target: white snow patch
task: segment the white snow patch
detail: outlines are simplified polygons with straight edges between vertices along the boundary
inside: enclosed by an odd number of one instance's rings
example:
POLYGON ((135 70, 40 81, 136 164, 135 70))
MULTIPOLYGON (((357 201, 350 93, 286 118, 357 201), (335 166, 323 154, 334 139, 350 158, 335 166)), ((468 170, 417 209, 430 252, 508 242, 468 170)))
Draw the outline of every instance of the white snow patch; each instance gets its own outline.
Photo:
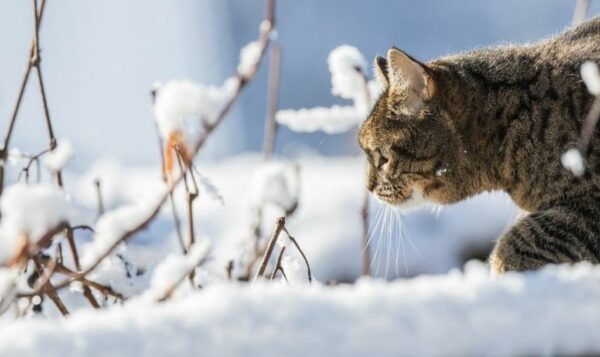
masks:
POLYGON ((154 106, 155 115, 160 134, 166 141, 172 133, 180 133, 183 137, 185 145, 190 149, 194 148, 206 135, 206 127, 213 124, 224 107, 231 98, 240 82, 235 78, 230 78, 221 86, 207 86, 187 80, 172 80, 158 89, 154 106))
POLYGON ((82 267, 84 270, 90 267, 121 238, 149 217, 166 191, 166 186, 163 189, 153 193, 133 204, 129 204, 103 214, 99 219, 95 227, 95 232, 93 241, 84 247, 84 252, 82 256, 82 267))
POLYGON ((58 142, 54 150, 51 151, 45 155, 43 160, 44 164, 50 171, 55 172, 61 171, 75 155, 73 147, 69 141, 63 140, 58 142))
POLYGON ((260 58, 261 52, 261 47, 259 41, 254 41, 249 43, 242 48, 240 52, 240 61, 237 69, 240 74, 245 77, 248 77, 251 73, 253 69, 257 64, 260 58))
POLYGON ((354 47, 347 45, 342 45, 330 52, 328 59, 328 66, 331 73, 332 94, 342 98, 354 100, 361 97, 365 96, 365 84, 366 80, 364 75, 367 63, 363 55, 354 47))
POLYGON ((187 254, 183 255, 178 255, 172 254, 168 256, 156 267, 152 276, 148 293, 152 298, 157 299, 163 297, 168 290, 172 288, 183 278, 203 261, 210 251, 210 242, 206 237, 191 246, 188 250, 187 254))
POLYGON ((571 171, 574 175, 579 176, 583 175, 585 171, 585 161, 580 151, 576 148, 572 148, 565 152, 561 157, 561 162, 563 167, 571 171))
POLYGON ((590 93, 596 96, 600 95, 600 74, 597 66, 594 62, 588 61, 581 65, 581 74, 582 78, 588 89, 590 93))
POLYGON ((328 65, 331 73, 332 89, 332 94, 353 101, 353 106, 346 106, 318 107, 309 109, 289 110, 281 110, 277 112, 276 119, 278 123, 298 132, 312 132, 320 130, 330 134, 341 133, 359 125, 364 121, 383 88, 378 80, 366 80, 366 62, 363 55, 355 48, 347 45, 342 45, 332 51, 328 58, 328 65))
POLYGON ((250 286, 242 284, 216 284, 176 300, 162 304, 132 299, 123 306, 116 306, 104 311, 80 311, 61 321, 38 319, 22 319, 3 326, 0 342, 0 355, 36 355, 61 356, 67 351, 86 356, 105 356, 156 355, 185 356, 202 351, 204 355, 291 356, 322 355, 360 356, 435 355, 576 355, 600 353, 600 340, 597 336, 597 323, 600 318, 600 268, 585 264, 574 266, 551 266, 535 273, 509 274, 494 279, 490 277, 485 266, 469 263, 464 274, 456 271, 444 276, 425 276, 409 280, 386 283, 382 281, 362 280, 354 285, 342 285, 334 287, 259 283, 250 286))
POLYGON ((289 110, 282 110, 277 112, 276 119, 278 123, 286 126, 290 129, 297 132, 314 132, 320 130, 329 134, 335 134, 344 132, 361 123, 364 119, 364 114, 353 106, 341 106, 335 105, 331 107, 318 107, 309 109, 289 110))
POLYGON ((271 161, 260 165, 256 170, 252 180, 251 207, 258 208, 271 204, 281 208, 285 213, 297 206, 298 202, 300 189, 299 172, 299 167, 290 163, 279 161, 271 161))
POLYGON ((71 205, 64 193, 57 187, 46 183, 27 185, 23 183, 16 183, 6 188, 0 200, 0 208, 2 215, 2 221, 1 223, 3 232, 12 236, 12 245, 16 242, 18 236, 24 235, 31 242, 36 242, 40 239, 49 231, 57 227, 60 223, 69 222, 73 214, 71 205))

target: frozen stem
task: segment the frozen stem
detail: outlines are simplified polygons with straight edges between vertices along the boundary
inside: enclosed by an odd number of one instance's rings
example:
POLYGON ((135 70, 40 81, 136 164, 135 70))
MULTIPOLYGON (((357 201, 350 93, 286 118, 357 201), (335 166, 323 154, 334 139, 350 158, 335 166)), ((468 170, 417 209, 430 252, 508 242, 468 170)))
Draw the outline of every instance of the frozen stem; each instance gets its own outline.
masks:
POLYGON ((258 271, 255 276, 254 280, 258 279, 258 278, 263 276, 275 246, 281 232, 281 231, 285 229, 285 223, 286 221, 284 216, 281 217, 276 220, 276 226, 270 239, 268 243, 258 271))
POLYGON ((264 137, 262 153, 265 160, 271 159, 276 140, 278 125, 275 119, 278 108, 279 85, 280 81, 281 53, 281 46, 276 42, 271 48, 269 56, 269 73, 267 101, 267 112, 265 120, 264 137))
POLYGON ((284 226, 284 230, 286 234, 289 239, 293 244, 301 255, 305 263, 307 268, 307 273, 309 283, 310 282, 312 282, 312 275, 310 265, 303 251, 294 237, 290 235, 286 228, 284 226))
POLYGON ((271 281, 272 279, 273 281, 276 276, 277 272, 281 272, 282 275, 286 281, 287 282, 289 282, 284 270, 282 264, 281 264, 284 253, 286 249, 285 245, 280 251, 279 255, 277 259, 276 265, 270 277, 271 281))

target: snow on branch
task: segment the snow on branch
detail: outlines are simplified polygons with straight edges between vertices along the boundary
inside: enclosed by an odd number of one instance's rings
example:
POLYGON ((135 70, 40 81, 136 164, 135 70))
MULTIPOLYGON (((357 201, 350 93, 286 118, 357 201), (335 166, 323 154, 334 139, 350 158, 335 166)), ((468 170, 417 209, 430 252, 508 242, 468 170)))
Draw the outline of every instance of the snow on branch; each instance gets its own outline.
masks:
POLYGON ((48 184, 27 185, 23 183, 18 183, 7 187, 0 200, 0 210, 2 214, 2 222, 0 226, 0 241, 5 259, 9 262, 15 263, 35 252, 40 248, 49 245, 53 236, 66 227, 70 221, 72 214, 72 208, 63 191, 56 187, 48 184))
POLYGON ((251 206, 256 209, 261 209, 268 205, 272 205, 281 209, 282 213, 289 214, 295 210, 298 205, 300 188, 299 166, 289 163, 281 161, 272 161, 263 164, 257 169, 252 180, 251 206))
POLYGON ((195 243, 190 247, 185 255, 170 255, 159 264, 155 269, 149 286, 148 292, 155 300, 162 301, 168 299, 180 284, 190 273, 206 259, 210 250, 210 243, 208 239, 203 239, 202 241, 195 243))
MULTIPOLYGON (((104 217, 105 221, 117 223, 117 229, 112 229, 109 223, 98 222, 98 226, 96 234, 100 235, 99 239, 95 239, 97 245, 93 245, 89 257, 85 259, 85 268, 76 276, 57 283, 55 287, 59 289, 69 285, 72 281, 83 278, 101 264, 102 260, 109 256, 123 243, 150 224, 158 215, 163 205, 171 195, 177 185, 183 180, 190 168, 189 164, 200 150, 211 132, 223 121, 244 87, 255 77, 271 39, 271 33, 274 29, 275 0, 266 0, 267 14, 260 26, 260 32, 257 41, 259 45, 260 53, 251 66, 242 66, 249 71, 242 73, 236 72, 233 80, 235 84, 228 98, 217 111, 217 115, 207 123, 203 117, 196 120, 203 120, 205 133, 194 140, 194 145, 189 150, 189 162, 176 177, 167 176, 169 180, 166 188, 152 204, 139 205, 116 212, 111 216, 104 217), (125 219, 130 217, 136 218, 132 221, 125 219)), ((174 134, 167 129, 186 129, 180 126, 182 122, 180 117, 168 116, 164 118, 168 123, 160 124, 162 120, 157 118, 157 125, 167 125, 159 131, 169 132, 169 135, 174 134)), ((181 109, 178 105, 170 108, 169 113, 188 113, 188 101, 184 100, 181 109)), ((176 142, 174 147, 166 147, 164 151, 171 150, 170 153, 181 153, 180 144, 185 144, 182 139, 176 142)), ((155 95, 160 96, 160 87, 155 95)), ((197 88, 190 91, 198 94, 197 88)), ((249 56, 242 56, 245 62, 249 56)), ((198 114, 195 110, 192 114, 198 114)))
POLYGON ((52 172, 56 173, 64 169, 64 168, 74 156, 74 151, 73 147, 69 141, 66 140, 57 142, 55 149, 51 151, 46 154, 43 161, 45 166, 52 172))
POLYGON ((346 45, 342 45, 333 50, 328 57, 328 66, 331 73, 332 94, 339 97, 353 101, 353 105, 344 106, 318 107, 309 109, 289 110, 282 110, 277 113, 276 118, 277 122, 297 132, 306 132, 323 131, 330 134, 340 133, 360 124, 366 117, 375 100, 381 91, 381 84, 376 80, 367 80, 367 63, 363 55, 354 47, 346 45))
POLYGON ((139 225, 145 222, 148 216, 153 214, 156 206, 163 201, 164 192, 158 192, 152 196, 133 204, 127 205, 105 213, 99 219, 95 227, 94 239, 84 250, 81 262, 84 271, 91 270, 96 267, 98 262, 108 255, 106 252, 114 250, 118 244, 122 242, 124 236, 131 234, 138 229, 139 225))

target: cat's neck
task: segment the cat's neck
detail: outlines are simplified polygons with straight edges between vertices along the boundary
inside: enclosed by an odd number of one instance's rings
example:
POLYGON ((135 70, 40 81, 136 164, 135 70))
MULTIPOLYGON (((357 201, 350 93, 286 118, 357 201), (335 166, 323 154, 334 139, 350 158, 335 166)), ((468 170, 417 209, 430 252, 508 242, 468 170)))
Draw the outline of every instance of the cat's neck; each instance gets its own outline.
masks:
POLYGON ((473 195, 483 191, 500 190, 511 190, 503 172, 503 155, 501 155, 503 142, 502 137, 506 133, 505 122, 496 119, 503 106, 490 104, 505 102, 508 98, 498 98, 503 94, 492 89, 482 90, 472 72, 467 74, 460 66, 452 67, 444 65, 437 68, 442 104, 453 123, 454 128, 461 139, 462 149, 462 157, 460 170, 463 174, 460 180, 465 180, 468 187, 467 195, 473 195))

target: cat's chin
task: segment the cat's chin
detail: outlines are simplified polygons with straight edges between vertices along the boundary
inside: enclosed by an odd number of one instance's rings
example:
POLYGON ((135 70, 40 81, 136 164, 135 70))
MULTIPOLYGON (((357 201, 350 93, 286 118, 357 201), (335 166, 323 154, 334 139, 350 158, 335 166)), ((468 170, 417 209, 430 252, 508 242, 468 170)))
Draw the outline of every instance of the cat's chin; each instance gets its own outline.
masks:
POLYGON ((401 212, 409 212, 414 211, 426 205, 431 202, 425 198, 422 191, 414 189, 410 197, 402 202, 391 202, 384 200, 380 198, 375 195, 376 199, 381 203, 392 207, 397 210, 401 212))

